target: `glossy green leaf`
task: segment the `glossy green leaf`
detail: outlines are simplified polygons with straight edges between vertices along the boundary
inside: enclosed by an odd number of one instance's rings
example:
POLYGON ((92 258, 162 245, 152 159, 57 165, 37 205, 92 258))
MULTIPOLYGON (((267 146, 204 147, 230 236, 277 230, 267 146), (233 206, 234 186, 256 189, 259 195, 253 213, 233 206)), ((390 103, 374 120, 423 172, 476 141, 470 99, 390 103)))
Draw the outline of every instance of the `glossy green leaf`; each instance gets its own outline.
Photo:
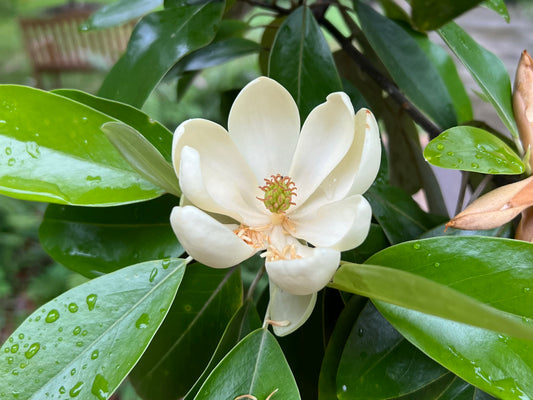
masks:
POLYGON ((350 335, 354 322, 367 302, 366 298, 354 295, 347 303, 344 309, 337 320, 333 333, 327 345, 321 368, 318 386, 318 400, 329 400, 337 398, 336 378, 338 367, 346 341, 350 335))
POLYGON ((271 51, 269 61, 269 76, 284 86, 291 94, 297 103, 302 121, 315 106, 324 102, 330 93, 342 90, 342 85, 328 45, 312 12, 309 8, 302 6, 293 11, 283 22, 277 32, 271 51))
POLYGON ((483 0, 412 0, 411 4, 412 10, 411 12, 413 24, 421 31, 433 30, 441 26, 457 17, 463 13, 477 6, 483 0))
POLYGON ((473 120, 473 112, 471 102, 469 97, 458 73, 454 62, 448 52, 439 45, 428 38, 428 36, 409 30, 408 31, 416 41, 419 47, 423 50, 438 72, 442 79, 447 89, 452 101, 457 118, 459 124, 473 120))
POLYGON ((207 367, 183 400, 193 400, 201 386, 205 381, 210 373, 229 351, 243 339, 247 335, 261 326, 261 322, 258 314, 252 301, 248 300, 243 305, 234 315, 228 325, 207 367))
POLYGON ((258 43, 247 39, 234 37, 229 38, 214 42, 207 46, 193 52, 179 61, 173 69, 174 72, 180 75, 185 72, 203 69, 219 65, 237 58, 259 51, 261 47, 258 43))
POLYGON ((372 206, 373 215, 381 226, 388 240, 393 244, 417 238, 426 231, 438 224, 444 222, 442 217, 436 217, 425 213, 411 197, 407 193, 400 189, 395 187, 381 184, 374 184, 365 194, 365 196, 372 206))
MULTIPOLYGON (((513 400, 533 399, 533 346, 531 341, 517 339, 493 332, 428 315, 382 302, 375 302, 380 312, 410 341, 431 357, 465 380, 500 399, 513 400)), ((492 398, 482 393, 474 393, 473 399, 485 400, 492 398)))
POLYGON ((504 2, 504 0, 486 0, 481 4, 490 9, 491 9, 501 15, 505 20, 508 24, 510 21, 510 16, 506 6, 504 2))
POLYGON ((259 399, 264 399, 273 393, 272 398, 299 400, 300 396, 292 374, 282 352, 273 335, 265 329, 260 329, 253 332, 241 341, 218 365, 201 388, 194 400, 211 400, 215 397, 222 399, 233 399, 243 395, 252 395, 259 399))
POLYGON ((191 4, 180 7, 167 9, 147 15, 138 23, 133 32, 126 51, 107 76, 99 92, 100 96, 128 103, 139 108, 161 79, 177 61, 190 52, 206 45, 213 40, 225 5, 224 1, 217 0, 201 4, 191 4))
POLYGON ((369 6, 361 2, 357 2, 356 7, 362 29, 364 34, 392 77, 398 85, 413 102, 417 106, 431 117, 440 127, 445 128, 457 125, 457 118, 451 98, 444 82, 435 67, 413 38, 398 24, 376 12, 369 6))
POLYGON ((508 74, 504 65, 500 59, 492 53, 481 46, 460 27, 452 21, 437 31, 443 40, 470 72, 472 76, 481 88, 495 109, 498 115, 511 134, 515 137, 519 137, 514 117, 511 101, 511 86, 508 74))
POLYGON ((167 161, 171 162, 171 151, 173 134, 168 129, 158 122, 153 120, 147 115, 136 108, 126 104, 98 97, 81 91, 69 89, 57 89, 51 92, 71 99, 86 105, 128 125, 140 132, 164 157, 167 161))
POLYGON ((120 0, 102 7, 94 13, 93 13, 83 26, 85 30, 105 28, 122 24, 126 22, 140 17, 163 4, 163 0, 120 0))
POLYGON ((506 144, 494 135, 482 129, 468 126, 459 126, 447 130, 431 141, 424 150, 424 156, 428 162, 438 167, 489 174, 520 174, 525 171, 525 167, 519 156, 506 144))
POLYGON ((178 197, 182 195, 176 173, 172 165, 167 161, 164 158, 153 145, 136 130, 128 125, 118 122, 113 121, 103 124, 101 129, 109 140, 138 174, 148 181, 170 193, 178 197))
POLYGON ((123 380, 141 356, 166 315, 182 279, 185 261, 179 260, 155 261, 138 264, 88 282, 68 291, 37 310, 15 331, 2 347, 4 356, 0 362, 0 398, 27 399, 64 398, 68 396, 82 400, 107 399, 123 380))
POLYGON ((179 291, 166 319, 144 355, 130 375, 130 379, 139 394, 143 397, 152 400, 164 400, 181 398, 187 393, 207 366, 228 323, 236 311, 242 304, 242 283, 238 269, 225 270, 209 268, 200 264, 193 264, 188 267, 179 291))
POLYGON ((170 226, 169 219, 171 209, 179 203, 175 197, 168 195, 151 201, 110 208, 94 208, 53 205, 48 206, 39 230, 39 238, 43 247, 50 256, 63 265, 88 277, 94 277, 103 273, 107 273, 138 262, 181 256, 183 250, 170 226))
POLYGON ((335 274, 330 286, 340 290, 346 291, 436 316, 488 329, 523 339, 533 339, 533 324, 526 324, 521 318, 521 313, 513 314, 485 304, 476 298, 476 292, 472 295, 463 293, 451 287, 424 277, 418 274, 378 265, 343 264, 335 274))
POLYGON ((109 142, 99 128, 103 124, 112 120, 109 116, 77 102, 58 95, 27 87, 11 85, 1 85, 0 90, 1 105, 0 110, 0 166, 0 193, 21 199, 65 204, 98 206, 115 205, 146 200, 160 196, 164 191, 141 178, 129 165, 109 142))
POLYGON ((337 392, 339 400, 382 400, 402 396, 416 391, 424 387, 448 373, 446 369, 429 358, 406 340, 398 331, 393 328, 371 303, 367 305, 358 316, 347 339, 338 368, 337 379, 337 392))

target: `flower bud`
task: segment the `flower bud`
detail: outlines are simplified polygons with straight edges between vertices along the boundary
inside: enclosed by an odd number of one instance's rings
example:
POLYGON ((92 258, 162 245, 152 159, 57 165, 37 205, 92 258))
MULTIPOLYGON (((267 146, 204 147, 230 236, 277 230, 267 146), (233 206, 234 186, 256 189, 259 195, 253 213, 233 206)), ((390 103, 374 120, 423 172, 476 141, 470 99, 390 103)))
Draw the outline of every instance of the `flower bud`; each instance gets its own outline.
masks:
POLYGON ((533 176, 524 180, 497 188, 474 201, 460 213, 447 223, 446 227, 469 230, 481 230, 492 229, 502 225, 510 221, 521 212, 533 204, 533 176))
MULTIPOLYGON (((533 60, 526 50, 524 50, 519 61, 516 73, 513 94, 513 106, 514 114, 518 129, 521 141, 526 153, 533 143, 533 60)), ((529 163, 531 171, 533 165, 531 157, 529 163)))

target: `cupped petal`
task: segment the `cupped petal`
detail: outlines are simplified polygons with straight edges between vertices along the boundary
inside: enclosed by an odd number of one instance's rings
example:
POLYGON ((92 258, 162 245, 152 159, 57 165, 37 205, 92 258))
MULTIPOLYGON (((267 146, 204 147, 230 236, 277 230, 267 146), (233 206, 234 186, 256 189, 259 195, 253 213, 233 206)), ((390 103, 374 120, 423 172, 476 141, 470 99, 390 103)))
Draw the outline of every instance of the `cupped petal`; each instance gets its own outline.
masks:
POLYGON ((290 220, 295 224, 295 232, 293 235, 308 242, 317 247, 329 247, 341 251, 347 250, 355 247, 363 242, 367 235, 370 225, 372 213, 370 205, 366 199, 360 195, 354 195, 339 201, 326 204, 310 213, 304 214, 297 210, 294 214, 290 214, 290 220))
POLYGON ((275 261, 266 261, 265 266, 270 279, 278 286, 286 292, 296 295, 308 295, 318 291, 327 285, 338 267, 340 260, 340 252, 329 248, 309 248, 301 245, 297 252, 303 258, 287 259, 283 259, 275 261))
POLYGON ((281 290, 271 279, 269 285, 270 293, 270 299, 268 309, 269 319, 280 323, 272 325, 275 334, 281 337, 289 334, 293 332, 306 322, 313 310, 316 303, 317 296, 316 292, 308 295, 294 295, 281 290))
POLYGON ((179 241, 188 254, 201 263, 214 268, 226 268, 238 264, 252 256, 257 250, 247 244, 243 241, 229 228, 197 208, 192 206, 187 206, 183 207, 174 207, 171 213, 170 220, 172 228, 179 241))
POLYGON ((328 95, 326 102, 314 108, 305 121, 295 152, 289 175, 295 183, 297 188, 295 202, 297 208, 304 203, 307 199, 344 158, 354 139, 354 112, 353 107, 346 93, 339 92, 328 95))
POLYGON ((235 212, 241 216, 238 220, 248 225, 264 223, 266 212, 256 197, 262 193, 259 189, 259 184, 251 170, 224 128, 217 124, 203 119, 193 119, 182 123, 176 131, 173 144, 173 163, 180 179, 180 185, 184 194, 197 206, 212 212, 223 213, 235 218, 235 212), (194 189, 194 193, 188 191, 194 189))
POLYGON ((231 137, 255 174, 256 178, 260 183, 264 179, 276 174, 287 175, 298 139, 300 128, 299 113, 296 104, 287 90, 274 80, 264 77, 260 77, 246 85, 235 100, 229 114, 228 127, 231 137))

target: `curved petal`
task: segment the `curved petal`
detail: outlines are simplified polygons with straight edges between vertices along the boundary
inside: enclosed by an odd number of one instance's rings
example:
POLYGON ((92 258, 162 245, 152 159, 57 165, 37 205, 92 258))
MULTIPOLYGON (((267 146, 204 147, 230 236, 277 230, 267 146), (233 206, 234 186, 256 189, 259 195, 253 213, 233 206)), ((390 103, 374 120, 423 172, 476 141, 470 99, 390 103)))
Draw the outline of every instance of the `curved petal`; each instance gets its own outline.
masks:
POLYGON ((339 92, 328 95, 326 102, 314 108, 309 115, 304 124, 302 130, 294 156, 289 175, 296 184, 297 190, 296 204, 295 208, 299 207, 319 186, 344 157, 351 146, 354 136, 354 110, 348 97, 345 93, 339 92))
POLYGON ((186 206, 184 207, 174 207, 171 213, 170 220, 172 228, 181 244, 188 254, 201 263, 214 268, 226 268, 238 264, 252 256, 257 250, 245 243, 227 227, 197 208, 192 206, 186 206))
POLYGON ((306 322, 313 310, 316 303, 317 296, 316 292, 308 295, 299 296, 288 293, 279 288, 275 283, 270 280, 269 284, 270 292, 270 299, 268 309, 269 319, 281 323, 279 327, 276 323, 272 325, 274 333, 278 336, 284 336, 293 332, 306 322))
POLYGON ((307 214, 303 214, 296 212, 295 215, 291 214, 291 220, 295 225, 295 236, 308 242, 317 247, 330 247, 342 251, 355 247, 364 241, 368 232, 370 225, 372 213, 369 203, 360 195, 354 195, 341 200, 324 205, 311 213, 307 214))
POLYGON ((298 295, 308 295, 316 292, 326 286, 331 279, 339 264, 340 260, 340 252, 332 249, 324 248, 305 248, 305 251, 298 251, 303 258, 299 258, 287 260, 270 261, 266 261, 265 266, 270 279, 283 290, 291 294, 298 295))
POLYGON ((228 128, 231 137, 242 154, 254 172, 257 179, 260 183, 264 179, 276 174, 287 175, 297 142, 300 129, 299 113, 296 104, 287 90, 274 80, 264 77, 260 77, 246 85, 237 97, 230 111, 228 123, 228 128))
POLYGON ((238 220, 248 225, 260 224, 265 221, 266 211, 256 197, 262 193, 253 173, 225 130, 219 125, 203 119, 193 119, 182 123, 176 131, 173 143, 173 164, 181 180, 187 179, 187 182, 179 182, 184 194, 196 205, 209 211, 226 214, 236 218, 235 212, 241 216, 238 220), (195 190, 194 194, 188 190, 195 190))

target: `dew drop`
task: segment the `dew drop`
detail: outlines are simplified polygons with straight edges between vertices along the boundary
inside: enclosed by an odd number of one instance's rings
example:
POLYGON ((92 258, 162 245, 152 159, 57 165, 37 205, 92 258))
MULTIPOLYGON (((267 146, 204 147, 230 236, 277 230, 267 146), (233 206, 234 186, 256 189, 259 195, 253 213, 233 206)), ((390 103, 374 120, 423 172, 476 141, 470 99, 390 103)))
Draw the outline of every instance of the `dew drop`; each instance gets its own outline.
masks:
POLYGON ((40 321, 41 317, 42 316, 37 316, 35 319, 36 322, 40 321))
POLYGON ((12 375, 17 376, 19 375, 19 371, 16 369, 15 368, 12 372, 12 375))
POLYGON ((62 385, 59 389, 59 393, 62 394, 66 393, 66 388, 63 386, 62 385))
POLYGON ((86 124, 88 122, 88 118, 86 117, 82 117, 81 120, 82 124, 86 124))
POLYGON ((449 156, 454 156, 454 152, 450 151, 449 150, 446 154, 449 156))
POLYGON ((94 350, 91 355, 91 359, 93 360, 97 359, 99 355, 99 351, 98 350, 94 350))
POLYGON ((23 333, 20 333, 18 336, 20 340, 21 338, 21 340, 25 338, 23 337, 25 337, 23 333))
POLYGON ((76 341, 76 346, 78 347, 82 347, 84 344, 84 342, 82 341, 78 341, 77 343, 76 341))
POLYGON ((149 282, 153 282, 156 277, 158 273, 158 269, 157 268, 153 268, 153 270, 152 270, 149 278, 149 282))
POLYGON ((25 353, 25 357, 28 359, 30 359, 35 356, 40 349, 40 344, 38 343, 33 343, 25 353))
POLYGON ((86 177, 86 180, 90 182, 95 182, 100 181, 102 180, 101 176, 92 176, 90 175, 86 177))
POLYGON ((58 330, 58 332, 63 332, 63 327, 59 327, 58 330))
POLYGON ((436 149, 440 151, 444 150, 445 146, 441 143, 439 143, 440 144, 437 144, 436 148, 438 148, 436 149))
POLYGON ((76 313, 78 310, 78 305, 75 303, 70 303, 68 306, 68 310, 72 313, 76 313))
POLYGON ((162 265, 163 269, 167 269, 170 265, 171 264, 171 260, 169 259, 165 259, 162 261, 162 265))
POLYGON ((5 347, 4 350, 5 353, 9 353, 10 352, 10 348, 9 347, 5 347))
POLYGON ((79 326, 75 327, 73 331, 73 335, 77 335, 81 333, 81 328, 82 327, 79 326))
POLYGON ((24 369, 27 365, 28 364, 22 363, 18 366, 22 369, 24 369))
POLYGON ((6 147, 5 149, 5 153, 6 155, 10 155, 12 154, 12 150, 11 147, 6 147))
POLYGON ((26 143, 26 151, 32 158, 37 159, 39 158, 41 154, 40 155, 39 145, 35 142, 31 141, 26 143))
POLYGON ((52 323, 56 321, 59 317, 59 313, 56 309, 52 309, 47 315, 45 319, 46 322, 48 323, 52 323))
POLYGON ((97 299, 97 295, 95 294, 91 294, 87 296, 86 301, 89 311, 92 311, 95 307, 95 306, 97 299))
POLYGON ((531 288, 529 287, 525 287, 522 289, 523 293, 526 293, 530 292, 531 288))
POLYGON ((439 262, 435 262, 434 265, 435 268, 439 268, 440 267, 440 263, 439 262))
POLYGON ((358 335, 359 337, 363 337, 365 334, 365 330, 362 328, 361 327, 358 331, 358 335))
POLYGON ((102 375, 98 374, 97 374, 93 382, 91 389, 91 393, 95 396, 100 400, 107 400, 109 396, 109 386, 108 382, 102 375))
POLYGON ((417 250, 421 248, 421 245, 419 243, 415 243, 413 246, 413 249, 417 250))
POLYGON ((479 168, 479 164, 475 163, 471 163, 471 167, 476 169, 479 168))
POLYGON ((484 157, 480 154, 476 154, 475 156, 476 160, 477 158, 478 160, 483 158, 484 157))
POLYGON ((10 356, 8 357, 7 358, 7 362, 8 364, 12 364, 14 362, 14 358, 10 356))
POLYGON ((73 376, 76 374, 76 369, 74 368, 70 371, 70 375, 73 376))
POLYGON ((138 319, 135 324, 138 329, 143 329, 147 327, 149 323, 149 315, 145 313, 143 313, 138 319))
POLYGON ((70 389, 69 394, 72 397, 76 397, 79 395, 84 384, 84 382, 80 381, 79 381, 70 389))
POLYGON ((15 164, 16 160, 14 158, 10 158, 8 161, 8 166, 13 166, 15 164))
POLYGON ((19 349, 19 345, 17 344, 13 344, 11 347, 11 353, 13 353, 13 354, 17 352, 19 349))

